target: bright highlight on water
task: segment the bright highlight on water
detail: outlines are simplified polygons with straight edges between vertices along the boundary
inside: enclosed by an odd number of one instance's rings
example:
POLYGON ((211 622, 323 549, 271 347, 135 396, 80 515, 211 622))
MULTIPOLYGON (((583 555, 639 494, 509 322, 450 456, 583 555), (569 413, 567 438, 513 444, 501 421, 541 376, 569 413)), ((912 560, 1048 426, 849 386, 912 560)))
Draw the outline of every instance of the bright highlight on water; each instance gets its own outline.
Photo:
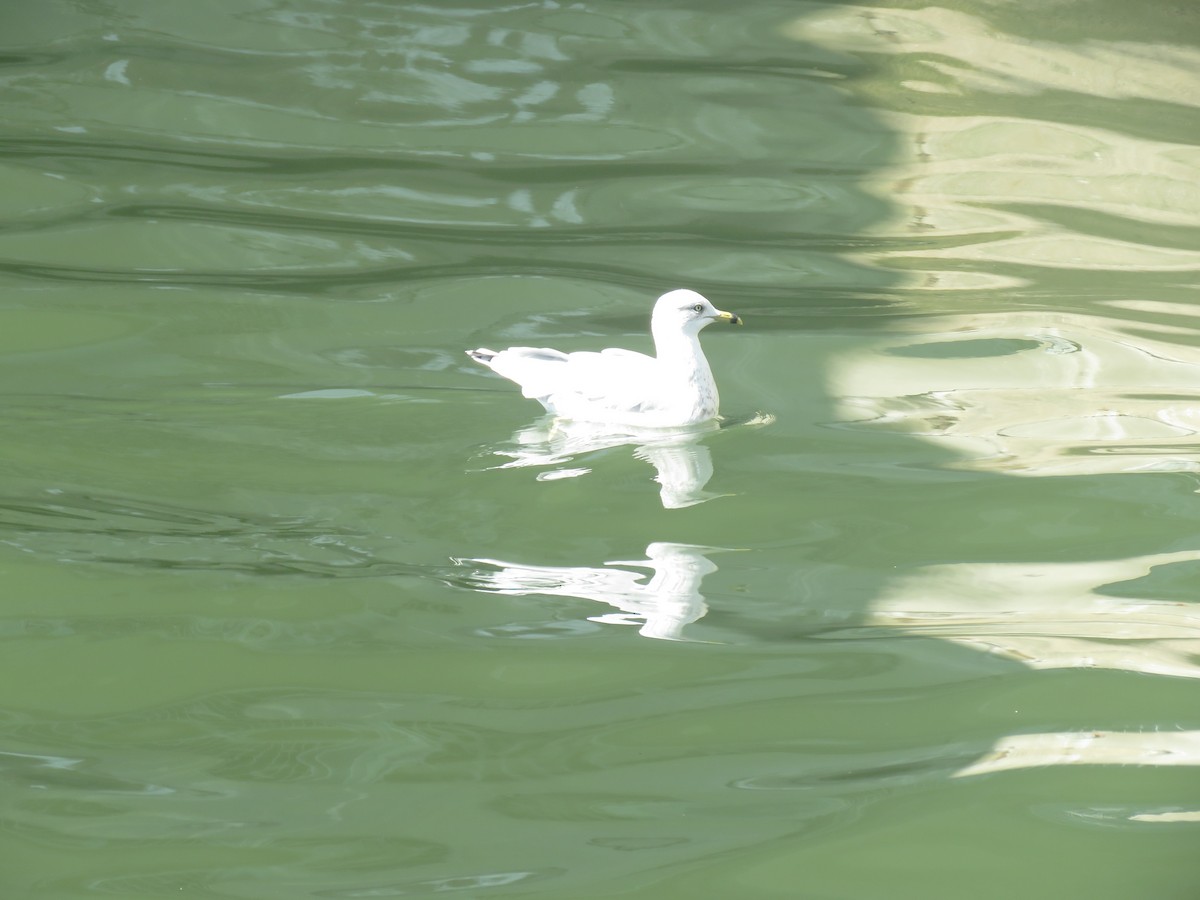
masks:
POLYGON ((650 326, 657 355, 653 357, 634 351, 616 348, 568 353, 546 348, 513 347, 499 352, 485 348, 467 351, 469 356, 520 386, 525 397, 537 400, 547 411, 568 419, 600 423, 653 428, 687 426, 716 418, 719 410, 719 395, 713 375, 699 342, 699 331, 716 321, 737 325, 743 324, 738 315, 716 309, 710 301, 695 291, 680 289, 663 294, 655 303, 650 326))

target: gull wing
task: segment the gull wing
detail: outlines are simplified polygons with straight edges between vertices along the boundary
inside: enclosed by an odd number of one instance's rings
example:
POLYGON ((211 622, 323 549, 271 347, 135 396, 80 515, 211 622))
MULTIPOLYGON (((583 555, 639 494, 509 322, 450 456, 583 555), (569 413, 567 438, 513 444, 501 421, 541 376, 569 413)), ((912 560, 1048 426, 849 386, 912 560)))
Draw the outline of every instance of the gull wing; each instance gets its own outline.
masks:
POLYGON ((586 351, 566 353, 547 348, 514 347, 500 352, 486 363, 494 371, 519 385, 525 397, 537 400, 550 411, 566 415, 585 413, 589 410, 639 410, 650 400, 647 389, 655 382, 656 360, 638 352, 612 348, 598 352, 586 351))

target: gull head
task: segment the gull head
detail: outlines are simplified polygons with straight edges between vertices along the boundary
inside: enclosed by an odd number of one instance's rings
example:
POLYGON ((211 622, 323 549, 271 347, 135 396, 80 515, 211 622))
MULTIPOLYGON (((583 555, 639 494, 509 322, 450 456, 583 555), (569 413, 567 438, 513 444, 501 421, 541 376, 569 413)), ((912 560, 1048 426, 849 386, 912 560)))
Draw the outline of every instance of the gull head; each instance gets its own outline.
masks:
POLYGON ((662 328, 668 328, 690 334, 697 334, 701 329, 714 322, 741 325, 742 321, 738 315, 719 310, 706 298, 697 292, 686 289, 679 289, 668 292, 659 297, 654 306, 652 317, 652 328, 656 331, 662 328))

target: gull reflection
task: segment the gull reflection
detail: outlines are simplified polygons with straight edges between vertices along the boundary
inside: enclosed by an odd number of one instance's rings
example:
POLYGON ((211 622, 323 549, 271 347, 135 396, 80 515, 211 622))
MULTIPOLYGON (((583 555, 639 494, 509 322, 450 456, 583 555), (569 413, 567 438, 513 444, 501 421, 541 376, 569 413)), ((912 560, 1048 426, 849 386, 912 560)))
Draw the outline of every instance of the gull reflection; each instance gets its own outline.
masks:
POLYGON ((653 542, 646 547, 646 559, 609 561, 600 567, 570 567, 536 566, 491 559, 460 559, 456 564, 475 567, 466 582, 473 590, 517 596, 538 595, 578 598, 597 601, 613 607, 618 611, 588 617, 589 621, 610 624, 637 625, 642 636, 668 640, 685 640, 683 629, 703 616, 708 610, 700 590, 703 578, 718 569, 707 556, 721 549, 668 542, 653 542), (631 569, 651 570, 650 578, 631 569))
MULTIPOLYGON (((664 508, 672 509, 692 506, 722 495, 704 490, 714 471, 710 450, 702 441, 703 437, 721 429, 717 422, 709 422, 683 429, 636 429, 566 421, 548 416, 514 433, 512 447, 493 450, 494 455, 511 458, 508 462, 491 468, 554 467, 536 476, 542 481, 581 476, 591 472, 589 467, 568 466, 578 456, 623 446, 633 446, 635 457, 651 464, 658 471, 654 479, 660 484, 660 498, 664 508)), ((748 424, 765 424, 765 419, 761 417, 748 424)))

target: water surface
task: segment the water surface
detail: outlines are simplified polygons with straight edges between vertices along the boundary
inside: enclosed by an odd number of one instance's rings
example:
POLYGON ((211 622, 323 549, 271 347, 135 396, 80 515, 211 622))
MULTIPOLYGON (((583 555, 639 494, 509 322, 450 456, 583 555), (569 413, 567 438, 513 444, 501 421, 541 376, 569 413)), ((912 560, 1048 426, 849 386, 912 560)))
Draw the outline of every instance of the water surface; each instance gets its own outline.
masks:
POLYGON ((462 897, 1189 898, 1196 893, 1200 545, 1196 214, 1200 209, 1200 27, 1188 5, 1058 1, 1035 11, 1005 3, 903 4, 533 2, 471 7, 335 0, 55 3, 1 11, 0 270, 0 510, 4 886, 14 897, 462 897), (561 427, 461 352, 472 346, 648 347, 647 314, 656 294, 686 285, 747 318, 746 329, 705 332, 726 420, 688 435, 611 438, 561 427))

